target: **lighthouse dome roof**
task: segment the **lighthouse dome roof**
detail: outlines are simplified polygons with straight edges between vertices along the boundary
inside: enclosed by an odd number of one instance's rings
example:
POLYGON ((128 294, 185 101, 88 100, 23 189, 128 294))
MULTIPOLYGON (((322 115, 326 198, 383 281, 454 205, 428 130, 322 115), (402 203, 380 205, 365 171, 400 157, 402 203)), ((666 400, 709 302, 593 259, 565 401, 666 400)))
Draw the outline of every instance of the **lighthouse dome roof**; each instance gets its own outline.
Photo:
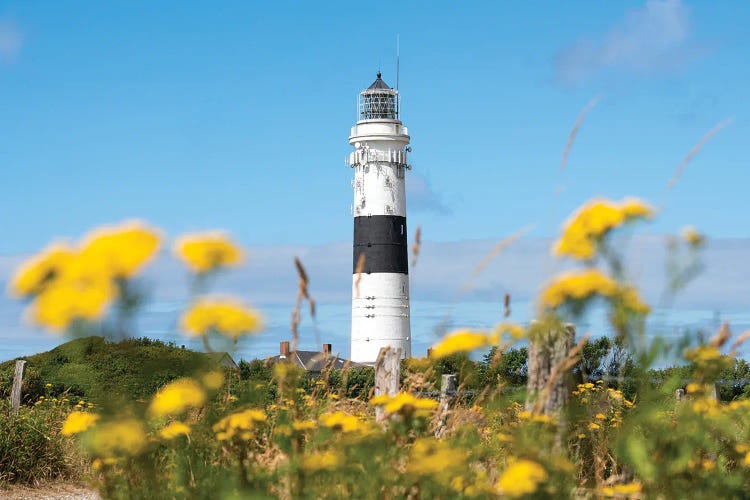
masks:
POLYGON ((391 90, 391 87, 388 86, 381 77, 382 76, 380 72, 379 73, 378 71, 376 80, 369 86, 367 90, 391 90))

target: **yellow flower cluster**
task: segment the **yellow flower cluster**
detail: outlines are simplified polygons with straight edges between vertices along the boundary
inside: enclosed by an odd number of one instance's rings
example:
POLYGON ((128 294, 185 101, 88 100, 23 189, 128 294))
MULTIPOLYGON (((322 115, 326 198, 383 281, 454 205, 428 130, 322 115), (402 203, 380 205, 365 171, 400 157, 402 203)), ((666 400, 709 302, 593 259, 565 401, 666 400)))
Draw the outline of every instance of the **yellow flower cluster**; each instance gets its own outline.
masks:
POLYGON ((642 491, 642 485, 637 482, 631 482, 633 483, 617 484, 618 485, 604 487, 602 490, 602 494, 605 496, 620 497, 628 497, 634 495, 639 495, 642 491))
POLYGON ((167 425, 159 431, 160 437, 166 440, 170 440, 182 435, 187 436, 191 433, 191 428, 187 425, 181 422, 175 421, 167 425))
POLYGON ((99 418, 99 415, 92 413, 78 411, 74 411, 69 414, 64 422, 60 433, 65 436, 70 436, 84 432, 93 427, 99 418))
POLYGON ((537 490, 539 484, 544 482, 548 479, 548 475, 545 469, 539 463, 526 459, 522 459, 511 463, 501 475, 497 483, 497 487, 502 494, 513 498, 522 496, 533 493, 537 490))
POLYGON ((206 401, 206 394, 202 387, 196 382, 189 378, 183 378, 172 382, 161 388, 153 398, 149 407, 149 412, 152 416, 161 417, 183 413, 189 408, 198 408, 203 406, 206 401))
POLYGON ((239 265, 243 259, 243 251, 231 241, 226 234, 219 232, 210 232, 183 236, 175 243, 174 252, 190 270, 196 273, 204 273, 224 267, 231 267, 239 265))
POLYGON ((466 458, 466 454, 461 450, 452 447, 445 442, 429 438, 420 438, 415 441, 409 453, 409 458, 406 469, 408 473, 420 476, 428 476, 432 475, 437 476, 437 479, 447 479, 449 476, 445 474, 452 469, 456 469, 461 467, 465 464, 466 458))
POLYGON ((240 440, 247 441, 255 437, 255 432, 259 424, 266 422, 267 418, 263 411, 255 409, 249 409, 242 411, 233 413, 223 418, 213 426, 213 430, 216 434, 218 441, 226 441, 235 438, 239 438, 240 440))
POLYGON ((487 334, 482 332, 465 329, 455 331, 448 334, 440 341, 436 344, 432 346, 430 356, 434 358, 440 358, 461 352, 468 352, 495 344, 499 341, 499 333, 487 334))
POLYGON ((139 222, 128 222, 119 226, 100 229, 93 232, 76 248, 63 244, 52 245, 21 265, 11 281, 10 291, 17 296, 35 298, 28 312, 29 318, 34 322, 55 331, 63 331, 75 320, 97 321, 104 315, 109 304, 117 295, 116 280, 130 278, 137 274, 158 251, 161 237, 157 231, 139 222))
POLYGON ((367 425, 354 415, 350 415, 341 411, 335 411, 337 412, 323 414, 318 418, 321 425, 343 433, 352 433, 362 431, 367 429, 367 425))
POLYGON ((618 202, 602 199, 593 199, 577 210, 564 226, 562 237, 555 242, 552 253, 557 256, 567 256, 581 260, 590 260, 594 258, 598 250, 598 245, 608 232, 626 223, 640 219, 650 219, 654 214, 654 209, 640 200, 631 198, 618 202))
POLYGON ((584 300, 595 295, 610 297, 614 295, 618 290, 618 286, 616 282, 596 269, 591 270, 567 272, 561 275, 551 282, 543 291, 541 297, 541 303, 543 307, 552 309, 558 307, 567 301, 572 300, 584 300))
POLYGON ((343 464, 344 458, 341 454, 331 450, 315 452, 310 454, 303 456, 301 465, 303 469, 310 471, 317 471, 334 469, 343 464))
POLYGON ((383 406, 386 415, 399 414, 403 416, 429 417, 438 406, 438 402, 434 400, 425 398, 418 398, 409 393, 401 393, 391 396, 386 394, 373 397, 369 404, 373 406, 383 406))
POLYGON ((181 317, 181 326, 184 331, 191 336, 205 336, 212 332, 236 339, 240 334, 257 333, 262 329, 262 321, 260 315, 253 310, 245 307, 238 301, 226 298, 201 298, 181 317))
POLYGON ((120 455, 137 455, 147 444, 147 439, 145 429, 143 423, 136 419, 122 419, 98 425, 85 435, 90 449, 95 455, 109 457, 120 455))

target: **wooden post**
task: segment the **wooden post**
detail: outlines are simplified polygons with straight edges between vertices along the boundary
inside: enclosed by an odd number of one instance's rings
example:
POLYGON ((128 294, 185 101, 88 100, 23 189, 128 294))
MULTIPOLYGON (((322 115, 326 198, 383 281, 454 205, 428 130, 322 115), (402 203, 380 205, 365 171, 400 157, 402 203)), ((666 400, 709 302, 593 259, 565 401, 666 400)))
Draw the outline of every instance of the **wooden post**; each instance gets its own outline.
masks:
POLYGON ((675 398, 678 403, 683 401, 685 398, 685 390, 681 388, 678 388, 675 392, 675 398))
POLYGON ((12 390, 11 395, 11 415, 15 415, 19 412, 21 398, 23 374, 24 370, 25 360, 17 360, 16 363, 12 390))
POLYGON ((440 438, 444 433, 447 426, 447 422, 451 404, 457 395, 457 374, 442 374, 441 387, 438 424, 437 428, 435 432, 435 437, 440 438))
MULTIPOLYGON (((375 364, 375 371, 374 392, 375 396, 384 395, 396 395, 399 391, 400 364, 402 352, 402 348, 385 347, 381 349, 375 364)), ((384 406, 376 406, 376 421, 382 423, 385 419, 384 406)))
POLYGON ((528 372, 526 409, 531 411, 539 397, 545 397, 541 412, 546 415, 552 415, 562 408, 568 399, 570 391, 570 370, 560 374, 551 382, 551 386, 547 387, 554 368, 564 360, 574 345, 575 333, 575 326, 567 323, 562 329, 548 330, 543 330, 544 326, 537 322, 532 322, 528 348, 528 372))

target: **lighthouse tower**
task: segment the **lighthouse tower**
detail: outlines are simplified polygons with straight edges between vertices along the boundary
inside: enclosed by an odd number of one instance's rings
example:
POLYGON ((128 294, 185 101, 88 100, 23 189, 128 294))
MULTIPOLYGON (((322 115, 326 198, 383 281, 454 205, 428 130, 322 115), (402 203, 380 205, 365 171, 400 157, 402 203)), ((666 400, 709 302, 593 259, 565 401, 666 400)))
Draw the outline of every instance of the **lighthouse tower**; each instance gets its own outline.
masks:
POLYGON ((378 71, 376 80, 358 97, 358 121, 351 130, 350 143, 354 148, 346 163, 355 171, 353 184, 354 192, 353 291, 351 341, 351 361, 363 363, 374 363, 382 347, 390 346, 402 349, 403 356, 409 357, 411 353, 409 289, 405 186, 405 173, 410 167, 407 162, 410 138, 407 129, 400 120, 400 101, 398 91, 388 87, 378 71))

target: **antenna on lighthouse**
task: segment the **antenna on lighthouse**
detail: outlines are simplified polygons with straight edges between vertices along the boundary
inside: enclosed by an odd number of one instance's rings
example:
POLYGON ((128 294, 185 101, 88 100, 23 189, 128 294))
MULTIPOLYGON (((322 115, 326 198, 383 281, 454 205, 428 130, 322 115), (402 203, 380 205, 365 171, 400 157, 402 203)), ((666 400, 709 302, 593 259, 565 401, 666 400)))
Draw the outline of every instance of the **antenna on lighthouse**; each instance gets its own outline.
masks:
POLYGON ((397 51, 396 72, 396 89, 398 92, 399 88, 399 71, 400 49, 400 34, 397 34, 397 51))

